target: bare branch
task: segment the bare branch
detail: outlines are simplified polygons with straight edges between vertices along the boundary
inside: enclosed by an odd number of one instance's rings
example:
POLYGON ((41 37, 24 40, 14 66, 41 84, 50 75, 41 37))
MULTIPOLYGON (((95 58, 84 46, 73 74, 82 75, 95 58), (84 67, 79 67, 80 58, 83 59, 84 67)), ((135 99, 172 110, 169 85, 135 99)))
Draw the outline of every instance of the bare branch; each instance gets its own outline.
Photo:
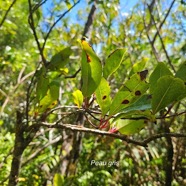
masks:
POLYGON ((41 1, 33 7, 33 11, 35 11, 49 0, 44 0, 42 1, 41 1))
POLYGON ((84 30, 82 35, 85 36, 86 36, 87 32, 88 33, 93 22, 94 12, 95 14, 96 7, 95 3, 94 3, 91 8, 87 21, 85 25, 84 30))
POLYGON ((50 28, 44 39, 44 42, 42 48, 43 51, 46 44, 48 38, 53 29, 60 20, 68 13, 81 1, 79 0, 77 2, 73 4, 74 5, 69 8, 69 9, 59 16, 59 17, 53 24, 50 28))
POLYGON ((65 79, 71 78, 75 78, 77 75, 81 70, 81 68, 79 68, 74 74, 69 76, 65 76, 65 79))
POLYGON ((155 140, 160 138, 169 136, 170 137, 182 138, 186 138, 186 134, 176 133, 159 133, 161 134, 156 134, 148 138, 143 141, 144 144, 147 144, 155 140))
MULTIPOLYGON (((160 30, 165 22, 173 6, 175 2, 175 0, 173 0, 165 16, 163 20, 160 24, 158 28, 158 30, 160 30)), ((153 44, 155 42, 157 35, 158 37, 158 32, 157 30, 156 34, 155 34, 153 39, 152 42, 153 44)), ((151 10, 149 6, 148 6, 150 13, 151 11, 151 10)))
POLYGON ((120 139, 127 142, 127 143, 131 143, 137 145, 144 146, 146 147, 147 145, 145 143, 131 139, 127 136, 118 134, 112 133, 105 131, 103 131, 96 129, 87 128, 79 125, 65 124, 55 124, 45 123, 46 122, 39 124, 35 124, 43 127, 53 128, 57 128, 66 129, 73 131, 75 131, 91 133, 99 135, 107 136, 115 138, 120 139))
POLYGON ((134 139, 132 139, 128 136, 109 132, 96 129, 87 128, 79 125, 66 124, 54 123, 50 123, 42 122, 44 123, 36 124, 35 124, 29 127, 43 127, 52 128, 65 129, 73 131, 85 132, 99 135, 111 137, 117 139, 121 139, 121 140, 126 142, 129 143, 136 145, 142 146, 144 147, 148 147, 148 143, 149 143, 155 140, 163 137, 167 137, 167 136, 179 138, 183 137, 186 138, 186 134, 174 133, 164 133, 156 134, 142 141, 138 141, 134 139))
POLYGON ((153 42, 152 42, 150 37, 149 34, 149 28, 146 23, 144 15, 143 16, 142 14, 143 22, 145 29, 147 37, 152 49, 152 51, 155 57, 158 62, 160 61, 159 58, 158 54, 155 47, 153 42))
POLYGON ((163 40, 160 34, 159 29, 156 24, 154 17, 150 11, 150 14, 156 28, 157 32, 158 35, 163 49, 165 54, 168 61, 169 66, 171 67, 174 72, 176 72, 174 66, 173 66, 167 51, 164 44, 163 40))
POLYGON ((46 67, 47 62, 44 56, 43 52, 43 48, 42 48, 40 43, 39 40, 36 30, 36 29, 33 16, 34 11, 33 11, 32 7, 31 0, 28 0, 29 8, 29 14, 30 12, 28 19, 29 24, 31 29, 32 29, 35 40, 37 44, 38 49, 40 53, 41 58, 44 65, 46 67))

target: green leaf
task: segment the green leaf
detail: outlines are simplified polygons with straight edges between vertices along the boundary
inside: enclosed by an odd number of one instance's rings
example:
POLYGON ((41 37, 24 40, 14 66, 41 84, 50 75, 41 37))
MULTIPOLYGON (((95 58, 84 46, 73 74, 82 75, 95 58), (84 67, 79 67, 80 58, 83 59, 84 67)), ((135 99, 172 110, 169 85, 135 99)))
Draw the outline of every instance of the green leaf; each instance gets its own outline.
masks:
POLYGON ((89 44, 84 40, 83 39, 80 43, 82 47, 83 51, 82 52, 81 69, 82 73, 82 81, 83 83, 82 88, 82 92, 84 96, 84 97, 88 97, 92 95, 95 91, 99 85, 101 80, 102 74, 102 66, 100 61, 98 57, 93 50, 89 44))
POLYGON ((155 88, 156 88, 158 79, 162 77, 167 75, 171 75, 173 76, 171 72, 164 63, 160 62, 158 64, 152 73, 149 79, 150 87, 150 92, 152 95, 155 88))
POLYGON ((95 95, 96 93, 96 99, 102 111, 102 115, 105 115, 108 111, 110 107, 111 102, 110 93, 110 87, 108 83, 105 79, 105 78, 102 77, 101 81, 97 89, 96 90, 95 95))
POLYGON ((59 174, 55 174, 53 181, 53 185, 56 186, 63 186, 64 184, 64 177, 63 176, 59 174))
POLYGON ((142 72, 132 75, 130 79, 129 79, 115 96, 110 107, 110 111, 109 114, 110 116, 115 114, 125 108, 129 106, 138 100, 146 91, 148 89, 148 85, 145 81, 147 71, 142 71, 142 72))
POLYGON ((37 111, 38 113, 42 113, 49 109, 53 108, 57 103, 57 100, 59 96, 59 89, 60 83, 57 81, 53 80, 49 85, 49 87, 47 93, 41 100, 39 103, 39 105, 37 111))
POLYGON ((117 70, 124 59, 124 56, 125 58, 127 51, 126 53, 126 49, 118 49, 116 50, 110 54, 106 60, 105 65, 103 69, 103 77, 106 79, 117 70))
POLYGON ((114 125, 114 128, 120 132, 122 134, 127 135, 131 135, 137 133, 145 127, 146 123, 146 121, 144 120, 136 120, 130 121, 132 120, 126 120, 120 119, 116 121, 114 125))
POLYGON ((83 102, 83 95, 81 91, 79 90, 77 90, 72 93, 72 94, 74 98, 74 103, 80 108, 83 102))
POLYGON ((41 100, 46 94, 48 90, 49 83, 49 79, 50 78, 46 77, 46 72, 45 68, 41 68, 39 72, 36 74, 37 80, 36 95, 37 101, 41 100))
POLYGON ((144 57, 145 58, 140 59, 142 60, 134 64, 130 73, 129 72, 129 76, 133 75, 133 74, 141 71, 145 68, 146 64, 149 59, 144 57))
POLYGON ((127 112, 131 111, 144 110, 151 109, 151 96, 149 95, 144 95, 135 102, 129 106, 121 110, 121 112, 127 112))
POLYGON ((184 94, 183 93, 183 90, 185 90, 185 86, 183 81, 179 78, 175 78, 171 76, 164 76, 160 78, 159 79, 155 88, 153 92, 152 101, 152 109, 154 114, 156 113, 167 106, 171 103, 172 103, 179 100, 180 95, 184 94))
POLYGON ((186 83, 186 62, 182 64, 176 73, 175 77, 180 78, 186 83))
POLYGON ((135 110, 133 111, 125 112, 121 112, 114 118, 113 122, 119 119, 137 119, 135 120, 140 119, 145 119, 149 121, 154 122, 156 121, 155 115, 149 110, 135 110))
POLYGON ((184 98, 185 96, 186 98, 186 62, 182 64, 181 63, 180 67, 176 73, 175 77, 179 78, 183 80, 185 85, 185 89, 183 89, 183 91, 182 95, 179 96, 179 98, 180 100, 184 98))
POLYGON ((64 49, 59 52, 53 56, 47 68, 51 71, 61 71, 61 69, 63 69, 65 65, 69 62, 69 57, 72 53, 72 49, 69 47, 68 47, 64 49))

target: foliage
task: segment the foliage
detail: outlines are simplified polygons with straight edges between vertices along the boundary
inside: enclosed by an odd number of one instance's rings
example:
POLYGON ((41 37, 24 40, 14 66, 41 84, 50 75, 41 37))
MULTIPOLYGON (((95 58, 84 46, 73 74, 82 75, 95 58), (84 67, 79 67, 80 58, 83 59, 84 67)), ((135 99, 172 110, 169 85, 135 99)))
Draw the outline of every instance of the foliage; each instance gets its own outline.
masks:
POLYGON ((186 94, 185 21, 185 4, 181 1, 177 2, 164 0, 156 2, 152 0, 148 5, 143 1, 137 2, 130 11, 125 12, 127 5, 118 0, 94 1, 83 2, 79 1, 57 1, 7 0, 0 4, 0 105, 0 141, 2 145, 0 149, 0 185, 52 185, 56 186, 69 185, 185 185, 185 179, 186 111, 186 94), (82 32, 89 37, 89 42, 82 36, 82 32))

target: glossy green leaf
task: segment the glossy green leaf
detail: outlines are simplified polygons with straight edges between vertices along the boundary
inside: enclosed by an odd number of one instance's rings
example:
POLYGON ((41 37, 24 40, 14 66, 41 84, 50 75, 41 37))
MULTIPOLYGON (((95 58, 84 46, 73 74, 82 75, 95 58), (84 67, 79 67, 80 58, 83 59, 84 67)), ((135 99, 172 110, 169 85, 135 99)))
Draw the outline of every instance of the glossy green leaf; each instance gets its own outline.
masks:
POLYGON ((158 79, 164 76, 168 75, 172 75, 171 71, 170 71, 164 63, 160 62, 158 64, 152 73, 149 79, 150 87, 150 93, 152 94, 157 85, 157 83, 158 79))
POLYGON ((156 121, 155 115, 149 110, 132 110, 134 111, 125 112, 121 112, 114 118, 113 122, 119 119, 137 119, 135 120, 140 119, 145 119, 149 121, 154 122, 156 121))
POLYGON ((69 61, 69 57, 72 53, 72 49, 69 47, 68 47, 64 49, 59 52, 53 56, 47 68, 51 71, 61 71, 69 61))
POLYGON ((74 103, 80 108, 82 106, 83 100, 83 95, 81 91, 79 90, 75 90, 77 91, 74 91, 72 95, 73 95, 74 99, 74 103))
POLYGON ((38 113, 42 113, 49 109, 53 108, 57 103, 57 100, 59 96, 59 87, 60 85, 58 81, 53 80, 49 85, 49 87, 47 93, 41 100, 39 103, 39 105, 37 111, 38 113))
POLYGON ((139 132, 145 127, 146 123, 146 121, 144 120, 126 120, 120 119, 116 121, 114 125, 115 129, 119 131, 122 134, 127 135, 131 135, 139 132))
POLYGON ((152 101, 152 109, 154 114, 161 110, 162 109, 169 105, 169 104, 179 100, 180 95, 182 95, 185 88, 184 82, 179 78, 175 78, 171 76, 164 76, 160 78, 159 79, 155 88, 153 92, 152 101))
POLYGON ((137 73, 132 76, 131 77, 124 85, 120 90, 115 96, 110 107, 110 111, 109 114, 110 116, 115 114, 125 108, 128 107, 135 102, 145 93, 148 88, 148 85, 145 80, 147 71, 142 71, 144 72, 137 73))
POLYGON ((82 53, 81 67, 82 77, 82 81, 83 85, 82 86, 82 92, 84 96, 84 97, 88 97, 92 95, 95 91, 99 85, 101 80, 102 74, 102 66, 100 61, 98 57, 93 50, 89 44, 84 40, 83 40, 80 42, 83 50, 82 53))
POLYGON ((96 93, 96 99, 102 111, 102 115, 105 115, 108 111, 110 107, 111 102, 110 93, 110 87, 108 83, 105 79, 106 78, 102 78, 100 83, 97 89, 96 90, 95 95, 96 93))
POLYGON ((124 56, 125 58, 127 53, 126 49, 116 49, 115 51, 110 54, 106 60, 105 65, 103 69, 103 75, 105 79, 106 79, 117 70, 124 59, 124 56))
POLYGON ((138 99, 138 100, 129 106, 121 110, 121 112, 127 112, 131 111, 144 110, 151 109, 151 99, 152 99, 150 95, 143 95, 143 96, 138 99))
POLYGON ((59 174, 55 174, 53 181, 53 185, 56 186, 63 186, 64 184, 64 177, 63 176, 59 174))

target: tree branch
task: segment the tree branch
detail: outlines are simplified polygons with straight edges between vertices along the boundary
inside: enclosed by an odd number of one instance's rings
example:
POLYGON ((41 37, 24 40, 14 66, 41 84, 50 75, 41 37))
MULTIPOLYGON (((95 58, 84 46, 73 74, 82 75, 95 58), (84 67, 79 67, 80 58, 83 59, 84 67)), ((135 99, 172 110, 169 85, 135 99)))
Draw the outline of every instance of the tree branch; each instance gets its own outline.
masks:
POLYGON ((13 1, 6 12, 2 19, 0 23, 0 27, 1 27, 6 19, 8 14, 15 3, 16 1, 17 0, 13 0, 13 1))
POLYGON ((158 35, 162 46, 164 52, 168 61, 169 66, 171 67, 174 72, 176 72, 174 66, 173 66, 167 51, 164 44, 163 40, 159 31, 159 28, 158 28, 153 15, 152 16, 152 12, 149 11, 150 14, 156 28, 157 32, 158 35))
POLYGON ((60 20, 69 12, 81 1, 79 0, 77 2, 73 4, 73 6, 69 8, 69 9, 59 16, 59 17, 53 24, 50 28, 44 39, 44 42, 42 48, 43 51, 46 44, 48 38, 53 29, 60 20))
POLYGON ((47 62, 43 53, 43 47, 42 49, 41 45, 39 41, 39 38, 38 38, 34 22, 33 14, 34 10, 32 8, 31 0, 28 0, 29 8, 29 13, 28 22, 30 26, 31 30, 32 29, 35 40, 37 44, 38 49, 43 63, 46 68, 46 66, 47 62))
POLYGON ((75 78, 77 75, 81 70, 81 68, 79 68, 73 75, 65 76, 65 79, 71 78, 75 78))
POLYGON ((147 25, 146 24, 145 18, 143 14, 142 16, 143 20, 143 22, 145 29, 147 37, 152 49, 152 51, 157 61, 159 62, 160 60, 157 52, 153 42, 152 42, 150 37, 149 34, 149 29, 147 25))
POLYGON ((87 128, 82 126, 69 124, 60 124, 60 122, 54 123, 48 123, 44 122, 39 124, 35 124, 29 127, 43 127, 52 128, 65 129, 70 130, 75 132, 77 131, 81 132, 85 132, 99 135, 111 137, 117 139, 121 139, 121 140, 126 142, 129 143, 136 145, 142 146, 144 147, 148 147, 148 143, 149 143, 155 140, 160 138, 169 136, 170 137, 174 137, 179 138, 183 137, 186 138, 186 134, 176 133, 164 133, 156 134, 147 138, 146 139, 142 141, 138 141, 134 139, 132 139, 128 136, 109 132, 96 129, 87 128))
POLYGON ((94 3, 91 8, 90 12, 88 16, 87 22, 86 22, 82 36, 86 36, 87 32, 88 33, 93 22, 94 12, 95 14, 96 7, 95 3, 94 3))
MULTIPOLYGON (((165 16, 163 20, 160 24, 158 28, 159 31, 161 29, 167 18, 175 2, 175 0, 173 0, 165 16)), ((152 41, 153 44, 155 42, 156 38, 158 35, 158 31, 155 33, 153 40, 152 41)), ((148 7, 150 12, 151 12, 150 9, 149 5, 148 7)))

